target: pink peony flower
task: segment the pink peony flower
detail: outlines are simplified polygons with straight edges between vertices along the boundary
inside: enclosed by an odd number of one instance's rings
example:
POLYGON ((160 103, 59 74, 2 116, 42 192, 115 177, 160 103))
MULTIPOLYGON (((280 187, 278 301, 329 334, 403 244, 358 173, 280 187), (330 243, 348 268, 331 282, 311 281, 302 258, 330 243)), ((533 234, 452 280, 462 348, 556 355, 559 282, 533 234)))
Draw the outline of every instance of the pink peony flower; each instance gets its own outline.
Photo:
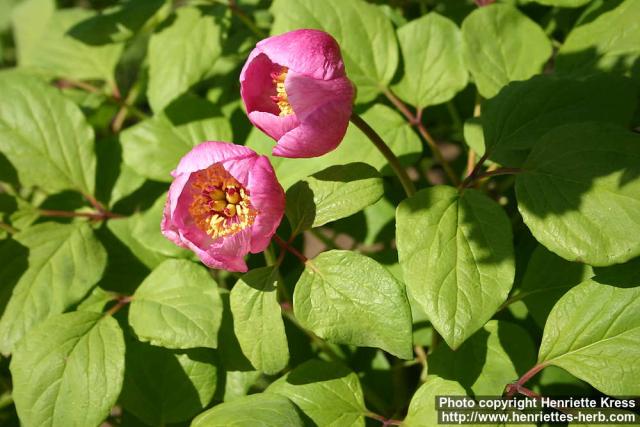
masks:
POLYGON ((248 271, 243 257, 247 254, 261 252, 267 247, 281 220, 285 209, 285 196, 267 157, 258 155, 252 150, 246 147, 223 142, 203 142, 184 156, 171 175, 175 178, 170 187, 161 225, 162 233, 175 244, 194 251, 204 264, 211 267, 243 272, 248 271))
POLYGON ((259 42, 249 56, 240 75, 241 95, 251 122, 277 142, 272 153, 277 156, 297 158, 320 156, 336 148, 344 137, 352 110, 354 88, 346 76, 343 62, 338 44, 329 34, 316 30, 303 29, 268 38, 259 42))

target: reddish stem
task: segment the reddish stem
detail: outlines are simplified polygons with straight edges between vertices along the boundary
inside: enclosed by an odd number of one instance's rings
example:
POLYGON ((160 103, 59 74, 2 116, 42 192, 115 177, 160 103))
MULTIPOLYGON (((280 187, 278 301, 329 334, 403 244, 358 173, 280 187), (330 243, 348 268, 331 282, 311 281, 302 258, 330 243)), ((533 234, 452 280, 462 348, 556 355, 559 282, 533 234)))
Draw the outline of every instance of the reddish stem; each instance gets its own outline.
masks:
POLYGON ((458 185, 459 181, 457 176, 443 156, 438 144, 423 125, 422 122, 422 109, 418 109, 415 115, 411 112, 407 106, 388 89, 386 87, 383 91, 384 94, 389 100, 405 117, 412 126, 416 126, 421 136, 425 139, 438 163, 442 166, 451 181, 454 185, 458 185))
POLYGON ((296 249, 277 235, 273 234, 273 240, 282 248, 288 251, 299 259, 301 262, 306 263, 309 259, 306 257, 296 249))
POLYGON ((466 178, 460 186, 460 188, 468 188, 472 186, 476 181, 494 176, 515 174, 522 173, 524 169, 518 168, 503 167, 494 170, 483 172, 477 172, 473 173, 466 178))
POLYGON ((125 216, 107 211, 98 213, 86 212, 67 211, 57 210, 40 210, 40 215, 44 216, 53 217, 84 217, 96 220, 104 220, 110 218, 122 218, 125 216))
POLYGON ((107 316, 112 316, 127 304, 131 302, 133 298, 131 296, 121 295, 115 300, 117 300, 117 304, 112 307, 107 311, 106 311, 104 315, 107 316))
POLYGON ((535 365, 528 371, 524 374, 514 383, 507 385, 506 389, 506 393, 508 397, 513 397, 516 393, 520 393, 523 389, 530 391, 522 386, 527 382, 548 365, 543 363, 535 365))
POLYGON ((108 212, 105 208, 96 198, 89 194, 84 194, 83 192, 83 196, 98 212, 103 213, 108 212))
POLYGON ((366 412, 365 416, 378 421, 381 422, 383 427, 386 427, 392 425, 396 425, 398 426, 402 424, 402 420, 388 419, 380 415, 376 414, 372 412, 366 412))

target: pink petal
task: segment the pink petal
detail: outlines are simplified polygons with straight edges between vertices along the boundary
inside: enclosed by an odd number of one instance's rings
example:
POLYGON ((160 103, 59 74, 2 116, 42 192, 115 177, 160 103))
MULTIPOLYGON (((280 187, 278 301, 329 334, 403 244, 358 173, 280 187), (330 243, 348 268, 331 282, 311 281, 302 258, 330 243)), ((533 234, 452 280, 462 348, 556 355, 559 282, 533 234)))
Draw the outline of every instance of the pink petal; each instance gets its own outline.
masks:
POLYGON ((304 158, 321 156, 335 149, 341 142, 346 132, 352 108, 351 100, 338 99, 326 103, 315 110, 305 118, 301 125, 284 135, 277 143, 272 152, 276 156, 294 158, 304 158))
POLYGON ((282 117, 269 113, 257 111, 252 111, 247 115, 252 123, 261 130, 276 141, 285 134, 299 125, 299 122, 296 114, 294 114, 282 117))
POLYGON ((241 96, 245 105, 247 112, 259 111, 279 115, 279 109, 271 97, 276 95, 275 85, 271 76, 272 71, 278 72, 281 67, 273 64, 265 54, 261 53, 258 49, 254 49, 251 53, 241 72, 240 78, 241 88, 241 96))
POLYGON ((285 89, 287 93, 289 102, 299 121, 302 122, 320 106, 332 101, 339 102, 345 106, 345 117, 340 121, 349 120, 351 113, 351 107, 354 95, 354 90, 351 82, 347 77, 342 77, 331 80, 317 80, 299 73, 291 71, 287 75, 285 82, 285 89))
POLYGON ((256 49, 267 55, 272 62, 288 68, 301 74, 307 75, 316 79, 330 80, 345 75, 344 65, 341 55, 339 45, 333 37, 323 31, 308 29, 300 29, 264 39, 257 44, 256 49))
POLYGON ((259 212, 251 229, 252 236, 251 241, 251 253, 258 253, 262 251, 268 246, 271 239, 278 227, 282 219, 285 209, 285 198, 284 191, 278 182, 273 168, 268 159, 264 156, 260 156, 252 170, 249 179, 249 188, 251 188, 251 203, 259 212))
POLYGON ((227 160, 234 159, 240 159, 257 155, 254 151, 249 148, 231 143, 216 141, 210 141, 199 144, 183 157, 178 165, 172 174, 175 177, 181 174, 188 174, 196 171, 205 169, 213 164, 227 160))

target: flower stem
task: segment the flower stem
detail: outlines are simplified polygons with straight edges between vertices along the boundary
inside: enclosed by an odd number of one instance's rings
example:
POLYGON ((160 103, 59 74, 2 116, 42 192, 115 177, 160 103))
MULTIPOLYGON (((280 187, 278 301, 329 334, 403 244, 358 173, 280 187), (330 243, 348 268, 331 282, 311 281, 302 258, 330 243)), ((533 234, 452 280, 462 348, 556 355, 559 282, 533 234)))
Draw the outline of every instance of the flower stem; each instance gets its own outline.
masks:
POLYGON ((421 136, 425 139, 431 150, 433 155, 437 161, 442 167, 449 178, 454 185, 458 185, 459 181, 458 177, 445 159, 436 141, 422 124, 422 111, 420 110, 414 115, 404 103, 388 88, 384 88, 383 93, 396 108, 402 113, 412 126, 416 126, 421 136))
POLYGON ((380 415, 376 414, 372 412, 368 412, 364 414, 364 415, 369 418, 374 419, 382 423, 383 427, 386 427, 392 425, 396 425, 398 426, 402 424, 402 420, 388 419, 380 415))
POLYGON ((513 397, 517 393, 521 393, 523 389, 529 391, 522 386, 528 381, 548 365, 541 363, 535 365, 528 371, 524 374, 515 382, 507 385, 506 389, 506 393, 507 397, 513 397))
POLYGON ((387 160, 389 164, 399 179, 408 197, 410 197, 415 194, 416 190, 413 183, 395 155, 374 129, 359 116, 354 113, 351 117, 351 122, 359 128, 370 140, 387 160))
POLYGON ((236 0, 229 0, 228 3, 229 8, 233 14, 235 14, 242 23, 259 38, 262 39, 267 36, 253 21, 243 10, 238 7, 236 0))
POLYGON ((308 259, 296 249, 292 246, 291 247, 290 243, 285 241, 277 235, 275 233, 273 236, 273 240, 283 249, 287 250, 288 251, 295 256, 303 263, 307 263, 308 259))
POLYGON ((10 225, 0 221, 0 229, 5 231, 9 233, 10 234, 14 234, 20 231, 10 225))
POLYGON ((69 218, 74 217, 84 217, 96 220, 104 220, 110 218, 122 218, 125 216, 107 211, 97 213, 93 212, 79 212, 73 211, 51 210, 39 210, 40 215, 50 217, 65 217, 69 218))
POLYGON ((131 302, 133 298, 131 296, 121 295, 117 297, 117 304, 112 307, 107 311, 104 314, 105 318, 107 316, 112 316, 127 304, 131 302))
POLYGON ((460 188, 468 188, 472 186, 476 181, 494 176, 516 174, 523 172, 523 169, 519 168, 514 168, 505 167, 499 168, 493 170, 480 173, 480 172, 473 173, 468 176, 460 186, 460 188))

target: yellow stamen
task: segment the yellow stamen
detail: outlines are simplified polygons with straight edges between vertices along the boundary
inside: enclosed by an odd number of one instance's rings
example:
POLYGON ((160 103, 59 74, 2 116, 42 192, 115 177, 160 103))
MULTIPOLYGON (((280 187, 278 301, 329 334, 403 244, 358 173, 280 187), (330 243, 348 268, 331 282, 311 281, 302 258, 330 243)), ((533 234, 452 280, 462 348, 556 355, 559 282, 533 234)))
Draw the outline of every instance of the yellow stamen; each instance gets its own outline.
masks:
POLYGON ((280 73, 274 76, 273 81, 276 86, 276 95, 274 99, 280 110, 279 116, 282 117, 290 115, 294 113, 293 109, 288 100, 288 96, 286 92, 285 85, 285 80, 287 76, 288 70, 286 67, 283 67, 280 73))
POLYGON ((191 184, 193 200, 189 208, 189 212, 196 225, 214 239, 221 237, 232 235, 252 225, 258 212, 251 204, 249 195, 242 185, 219 164, 217 163, 204 170, 197 172, 191 184))

